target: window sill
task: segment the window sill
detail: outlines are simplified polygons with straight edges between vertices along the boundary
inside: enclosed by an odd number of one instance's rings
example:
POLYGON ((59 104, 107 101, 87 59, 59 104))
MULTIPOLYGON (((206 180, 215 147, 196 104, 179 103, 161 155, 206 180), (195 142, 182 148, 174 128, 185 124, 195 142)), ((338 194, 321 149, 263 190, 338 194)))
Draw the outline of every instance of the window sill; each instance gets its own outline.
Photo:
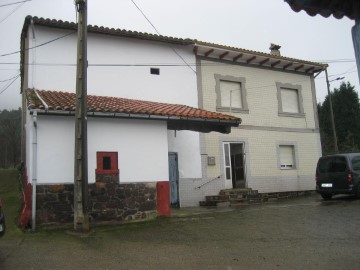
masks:
MULTIPOLYGON (((231 113, 240 113, 249 114, 249 109, 237 108, 231 108, 231 113)), ((223 112, 230 112, 230 107, 218 107, 220 106, 216 107, 216 111, 223 112)))
POLYGON ((117 174, 118 176, 119 172, 119 169, 111 170, 104 170, 96 169, 95 172, 97 174, 107 175, 112 174, 112 175, 117 174))
POLYGON ((290 113, 284 112, 280 112, 279 111, 278 116, 285 117, 290 117, 301 118, 305 118, 305 113, 290 113))

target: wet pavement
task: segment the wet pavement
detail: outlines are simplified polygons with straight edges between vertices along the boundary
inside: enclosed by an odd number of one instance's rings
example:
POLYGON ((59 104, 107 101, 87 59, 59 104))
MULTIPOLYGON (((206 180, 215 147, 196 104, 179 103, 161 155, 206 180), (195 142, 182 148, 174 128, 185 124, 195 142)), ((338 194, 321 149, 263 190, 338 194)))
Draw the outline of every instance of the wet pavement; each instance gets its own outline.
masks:
POLYGON ((94 232, 84 237, 70 235, 58 230, 42 231, 32 234, 28 233, 0 239, 0 269, 224 269, 228 270, 237 269, 360 269, 360 200, 346 196, 339 196, 330 201, 323 201, 319 195, 310 196, 236 208, 223 207, 214 209, 198 208, 175 209, 171 218, 160 218, 155 221, 111 227, 102 227, 94 228, 94 232))

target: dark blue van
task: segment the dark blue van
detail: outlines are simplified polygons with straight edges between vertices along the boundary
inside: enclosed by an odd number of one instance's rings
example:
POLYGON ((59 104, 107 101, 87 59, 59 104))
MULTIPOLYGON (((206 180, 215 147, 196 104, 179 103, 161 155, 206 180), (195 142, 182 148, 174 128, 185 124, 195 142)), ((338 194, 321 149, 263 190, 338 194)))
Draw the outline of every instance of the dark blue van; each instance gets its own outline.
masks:
POLYGON ((318 162, 316 170, 316 191, 326 200, 331 199, 333 195, 340 194, 351 194, 355 195, 360 199, 360 153, 349 153, 345 154, 337 154, 321 157, 318 162))

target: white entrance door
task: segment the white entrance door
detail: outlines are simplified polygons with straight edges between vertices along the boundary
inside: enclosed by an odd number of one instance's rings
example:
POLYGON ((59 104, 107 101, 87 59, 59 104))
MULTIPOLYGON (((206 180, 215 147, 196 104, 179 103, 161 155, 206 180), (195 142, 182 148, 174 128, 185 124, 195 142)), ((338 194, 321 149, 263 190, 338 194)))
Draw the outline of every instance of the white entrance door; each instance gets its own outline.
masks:
POLYGON ((244 143, 238 143, 224 142, 223 144, 224 166, 225 189, 240 188, 245 188, 246 177, 245 176, 245 158, 244 143))

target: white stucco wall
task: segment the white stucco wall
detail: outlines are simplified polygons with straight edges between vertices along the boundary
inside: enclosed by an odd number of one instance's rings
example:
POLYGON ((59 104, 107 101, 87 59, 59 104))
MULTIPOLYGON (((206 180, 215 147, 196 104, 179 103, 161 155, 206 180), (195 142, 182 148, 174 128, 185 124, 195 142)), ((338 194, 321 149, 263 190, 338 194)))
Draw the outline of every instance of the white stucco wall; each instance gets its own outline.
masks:
MULTIPOLYGON (((174 53, 169 44, 165 43, 128 38, 115 37, 107 35, 88 33, 88 61, 89 65, 88 72, 88 94, 119 97, 155 101, 184 104, 197 107, 196 74, 174 53), (160 75, 150 75, 150 67, 160 67, 160 75), (90 66, 94 64, 126 65, 125 66, 99 67, 90 66), (180 64, 180 66, 157 66, 157 64, 180 64), (144 64, 150 66, 130 66, 137 64, 144 64)), ((49 44, 29 51, 29 61, 35 65, 29 65, 29 87, 40 89, 75 92, 76 56, 77 38, 74 34, 49 44), (70 64, 64 66, 60 64, 70 64)), ((29 46, 32 47, 67 34, 69 30, 55 29, 35 25, 35 40, 31 31, 29 31, 29 46)), ((170 45, 189 63, 195 63, 195 58, 190 46, 170 45)))
POLYGON ((168 130, 168 138, 169 152, 177 152, 178 156, 179 178, 202 178, 201 165, 201 156, 199 143, 199 133, 191 131, 178 131, 168 130))
MULTIPOLYGON (((198 100, 196 74, 188 67, 182 61, 166 43, 88 33, 88 42, 88 94, 119 97, 162 102, 182 104, 198 108, 198 100), (90 64, 120 64, 124 65, 143 64, 149 64, 149 66, 94 67, 90 64), (160 67, 160 75, 150 75, 150 67, 160 67), (157 66, 157 64, 180 64, 180 66, 157 66)), ((49 44, 29 51, 29 62, 34 65, 29 65, 29 74, 28 87, 42 90, 54 90, 70 92, 75 92, 76 58, 76 33, 49 44)), ((177 139, 165 139, 164 143, 169 143, 171 151, 178 152, 180 175, 189 178, 201 177, 200 146, 198 134, 194 132, 184 131, 178 133, 177 139)), ((28 31, 29 47, 33 47, 71 32, 70 31, 39 26, 35 26, 35 40, 31 30, 28 31)), ((170 45, 189 63, 195 63, 195 58, 190 46, 170 45)), ((92 129, 89 124, 89 152, 91 148, 90 136, 100 136, 98 129, 92 129)), ((62 168, 72 168, 73 164, 65 163, 62 168)), ((92 173, 92 169, 89 165, 89 180, 92 173)), ((119 151, 119 163, 122 158, 119 151)), ((125 171, 126 179, 130 179, 125 171)), ((144 166, 150 166, 145 161, 144 166)), ((105 142, 113 139, 106 138, 105 142)), ((153 138, 146 138, 148 142, 153 138)), ((59 137, 56 132, 55 138, 59 137)))
MULTIPOLYGON (((143 182, 168 181, 168 157, 167 134, 166 123, 158 121, 129 120, 96 118, 88 118, 88 153, 89 183, 95 182, 96 157, 96 151, 107 151, 118 152, 118 164, 120 172, 120 183, 129 182, 143 182)), ((74 179, 74 118, 63 116, 49 116, 39 115, 38 120, 38 183, 73 183, 74 179)))

